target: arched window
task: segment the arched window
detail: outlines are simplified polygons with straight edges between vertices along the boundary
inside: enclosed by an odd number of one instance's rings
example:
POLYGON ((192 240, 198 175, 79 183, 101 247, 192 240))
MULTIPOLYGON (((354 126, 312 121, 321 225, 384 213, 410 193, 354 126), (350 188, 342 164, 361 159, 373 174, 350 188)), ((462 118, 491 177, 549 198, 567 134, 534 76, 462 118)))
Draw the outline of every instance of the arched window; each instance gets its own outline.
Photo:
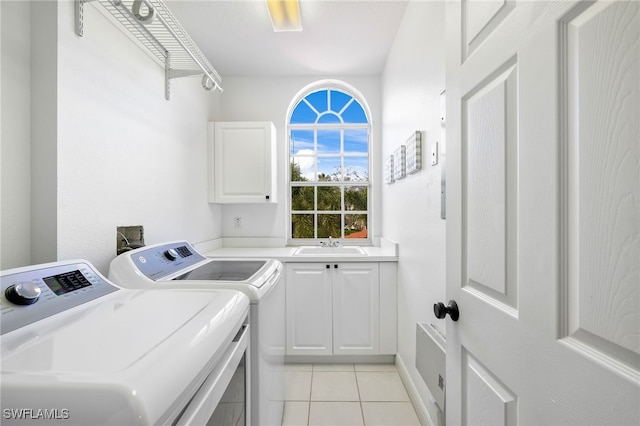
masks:
POLYGON ((370 241, 369 229, 370 215, 370 141, 371 129, 368 109, 361 96, 347 85, 336 82, 321 82, 304 90, 293 100, 288 119, 289 160, 290 168, 289 179, 290 191, 289 206, 290 228, 289 238, 293 243, 332 237, 361 243, 370 241))

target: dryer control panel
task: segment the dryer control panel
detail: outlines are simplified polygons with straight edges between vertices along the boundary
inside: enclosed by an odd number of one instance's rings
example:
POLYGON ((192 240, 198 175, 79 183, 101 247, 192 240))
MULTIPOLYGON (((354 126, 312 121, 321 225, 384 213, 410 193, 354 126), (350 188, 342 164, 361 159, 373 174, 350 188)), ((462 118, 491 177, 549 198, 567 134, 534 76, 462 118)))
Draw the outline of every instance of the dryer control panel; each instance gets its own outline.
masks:
POLYGON ((124 254, 126 256, 130 256, 132 261, 139 271, 148 278, 154 281, 160 280, 170 275, 177 273, 193 266, 207 259, 196 251, 187 241, 178 241, 154 246, 144 249, 140 249, 124 254))
POLYGON ((120 289, 108 281, 89 263, 85 261, 71 261, 69 262, 59 262, 14 269, 1 272, 0 283, 2 293, 0 297, 1 327, 1 335, 17 329, 119 290, 120 289))

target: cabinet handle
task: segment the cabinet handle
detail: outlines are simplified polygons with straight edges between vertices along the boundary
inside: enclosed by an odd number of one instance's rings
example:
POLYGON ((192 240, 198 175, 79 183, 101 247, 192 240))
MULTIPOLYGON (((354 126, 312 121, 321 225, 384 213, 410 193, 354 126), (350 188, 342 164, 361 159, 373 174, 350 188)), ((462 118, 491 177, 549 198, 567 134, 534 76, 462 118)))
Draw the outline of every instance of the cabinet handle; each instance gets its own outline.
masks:
POLYGON ((338 268, 338 264, 334 264, 334 268, 337 269, 338 268))
POLYGON ((326 269, 330 269, 330 265, 328 263, 326 266, 326 269))
POLYGON ((268 195, 266 195, 266 200, 269 200, 270 198, 270 196, 268 195))

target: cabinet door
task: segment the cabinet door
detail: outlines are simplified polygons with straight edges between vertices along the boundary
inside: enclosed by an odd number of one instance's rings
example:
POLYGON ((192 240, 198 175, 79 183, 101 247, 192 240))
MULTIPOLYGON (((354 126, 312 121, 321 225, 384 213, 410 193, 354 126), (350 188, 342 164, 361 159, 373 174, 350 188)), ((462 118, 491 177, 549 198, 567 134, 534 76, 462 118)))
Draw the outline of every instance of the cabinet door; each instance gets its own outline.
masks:
POLYGON ((210 154, 209 163, 213 170, 210 174, 210 187, 214 193, 209 195, 210 201, 216 203, 255 203, 276 202, 276 195, 275 128, 271 122, 215 122, 213 126, 213 141, 210 141, 210 154))
POLYGON ((379 354, 379 336, 380 332, 379 313, 379 276, 377 263, 343 263, 330 265, 333 272, 333 354, 379 354))
POLYGON ((286 267, 286 315, 287 355, 324 355, 332 353, 332 300, 331 269, 327 269, 327 264, 321 263, 288 263, 286 267))

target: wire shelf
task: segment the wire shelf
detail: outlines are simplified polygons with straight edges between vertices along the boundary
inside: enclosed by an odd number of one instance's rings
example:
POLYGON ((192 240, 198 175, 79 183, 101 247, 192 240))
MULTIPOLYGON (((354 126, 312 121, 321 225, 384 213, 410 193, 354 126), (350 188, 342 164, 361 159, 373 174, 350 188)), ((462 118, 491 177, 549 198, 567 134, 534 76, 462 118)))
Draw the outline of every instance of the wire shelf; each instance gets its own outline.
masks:
MULTIPOLYGON (((107 11, 165 66, 165 98, 170 99, 169 83, 170 79, 193 75, 203 74, 203 87, 208 90, 216 88, 222 91, 220 76, 171 12, 161 0, 99 0, 98 2, 107 11)), ((80 37, 83 33, 83 12, 84 0, 76 0, 76 32, 80 37)))

